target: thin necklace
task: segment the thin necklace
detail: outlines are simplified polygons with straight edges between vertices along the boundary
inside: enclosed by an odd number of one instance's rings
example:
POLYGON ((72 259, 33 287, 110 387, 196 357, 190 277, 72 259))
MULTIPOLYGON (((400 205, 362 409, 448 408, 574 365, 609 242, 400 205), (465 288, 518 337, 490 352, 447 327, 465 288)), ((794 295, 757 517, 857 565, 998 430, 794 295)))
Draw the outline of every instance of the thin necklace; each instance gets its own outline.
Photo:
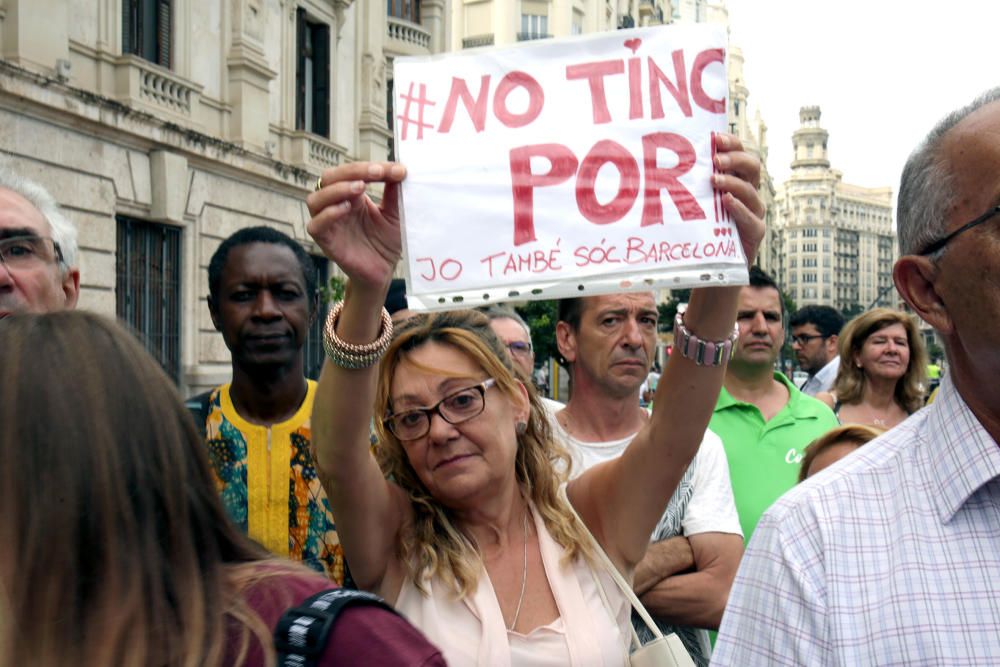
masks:
POLYGON ((521 589, 513 620, 507 630, 511 633, 516 625, 523 603, 526 587, 527 563, 528 516, 528 511, 526 506, 525 511, 523 525, 523 564, 521 589))

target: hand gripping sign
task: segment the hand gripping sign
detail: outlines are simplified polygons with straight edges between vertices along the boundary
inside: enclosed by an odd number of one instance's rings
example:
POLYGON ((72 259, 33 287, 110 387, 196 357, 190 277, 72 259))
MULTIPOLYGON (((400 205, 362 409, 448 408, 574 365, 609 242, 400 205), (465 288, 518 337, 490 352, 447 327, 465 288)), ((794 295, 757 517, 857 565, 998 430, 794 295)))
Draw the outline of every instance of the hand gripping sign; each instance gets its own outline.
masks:
POLYGON ((409 173, 403 184, 403 223, 408 303, 418 309, 469 307, 513 299, 556 298, 634 289, 674 288, 746 282, 746 264, 737 234, 710 183, 715 132, 725 131, 728 86, 725 65, 725 33, 721 27, 695 24, 629 30, 504 48, 425 57, 397 58, 394 67, 395 146, 409 173))

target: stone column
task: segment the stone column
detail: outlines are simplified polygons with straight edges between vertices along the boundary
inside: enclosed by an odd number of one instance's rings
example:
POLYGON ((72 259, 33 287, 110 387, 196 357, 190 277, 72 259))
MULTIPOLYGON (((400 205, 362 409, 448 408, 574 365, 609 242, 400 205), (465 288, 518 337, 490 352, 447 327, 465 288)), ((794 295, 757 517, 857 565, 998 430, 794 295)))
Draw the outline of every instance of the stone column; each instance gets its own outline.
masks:
POLYGON ((189 180, 188 175, 188 163, 186 158, 165 150, 154 150, 149 155, 150 173, 151 204, 150 219, 177 224, 183 224, 189 180))
POLYGON ((228 75, 228 90, 229 102, 233 110, 230 126, 230 138, 244 147, 262 150, 269 138, 269 127, 270 113, 268 84, 278 74, 269 67, 262 47, 263 29, 263 0, 232 0, 230 4, 232 33, 230 47, 226 60, 228 75))
POLYGON ((68 37, 69 3, 65 0, 5 0, 2 41, 3 48, 2 57, 26 68, 50 74, 56 70, 57 60, 69 60, 68 37))
POLYGON ((392 134, 386 123, 386 60, 384 54, 384 45, 387 34, 387 4, 383 1, 360 3, 357 8, 358 34, 359 83, 358 159, 376 161, 385 160, 388 154, 388 147, 392 134))
POLYGON ((430 50, 434 53, 440 53, 448 51, 451 42, 450 27, 447 17, 450 9, 448 0, 422 0, 420 7, 420 18, 422 27, 430 33, 431 37, 430 50))

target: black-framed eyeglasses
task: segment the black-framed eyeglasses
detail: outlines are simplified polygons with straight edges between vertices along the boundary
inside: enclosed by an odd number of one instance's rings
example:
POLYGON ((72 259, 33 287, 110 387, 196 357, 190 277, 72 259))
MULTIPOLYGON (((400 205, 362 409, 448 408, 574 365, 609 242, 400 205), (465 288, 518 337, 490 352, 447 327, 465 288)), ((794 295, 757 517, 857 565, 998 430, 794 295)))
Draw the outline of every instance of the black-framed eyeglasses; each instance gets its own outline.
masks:
POLYGON ((0 262, 12 269, 16 269, 42 263, 47 264, 54 262, 64 262, 62 252, 58 243, 51 238, 31 235, 23 235, 4 238, 0 238, 0 262))
POLYGON ((812 340, 817 339, 824 339, 829 337, 821 334, 800 334, 798 335, 793 335, 791 338, 792 343, 796 343, 799 345, 804 347, 806 345, 812 340))
POLYGON ((526 356, 531 354, 533 348, 531 342, 511 341, 505 345, 512 355, 521 355, 526 356))
POLYGON ((988 210, 982 215, 958 228, 945 236, 930 244, 922 251, 918 254, 921 256, 926 256, 934 253, 942 249, 953 239, 966 231, 984 223, 1000 212, 1000 204, 988 210))
POLYGON ((467 421, 481 414, 485 408, 485 391, 496 384, 496 379, 489 378, 482 382, 447 395, 431 407, 410 409, 402 412, 390 415, 383 420, 383 424, 400 440, 414 440, 422 437, 430 431, 431 417, 437 413, 447 422, 454 425, 467 421))

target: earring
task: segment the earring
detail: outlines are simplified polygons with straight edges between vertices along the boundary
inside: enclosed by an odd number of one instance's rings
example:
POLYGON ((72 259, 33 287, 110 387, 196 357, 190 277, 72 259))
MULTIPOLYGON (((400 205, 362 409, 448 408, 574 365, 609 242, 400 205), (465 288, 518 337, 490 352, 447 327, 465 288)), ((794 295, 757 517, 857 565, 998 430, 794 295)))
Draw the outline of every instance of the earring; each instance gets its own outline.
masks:
POLYGON ((527 422, 523 421, 518 421, 515 426, 516 434, 520 436, 525 434, 528 426, 527 422))

